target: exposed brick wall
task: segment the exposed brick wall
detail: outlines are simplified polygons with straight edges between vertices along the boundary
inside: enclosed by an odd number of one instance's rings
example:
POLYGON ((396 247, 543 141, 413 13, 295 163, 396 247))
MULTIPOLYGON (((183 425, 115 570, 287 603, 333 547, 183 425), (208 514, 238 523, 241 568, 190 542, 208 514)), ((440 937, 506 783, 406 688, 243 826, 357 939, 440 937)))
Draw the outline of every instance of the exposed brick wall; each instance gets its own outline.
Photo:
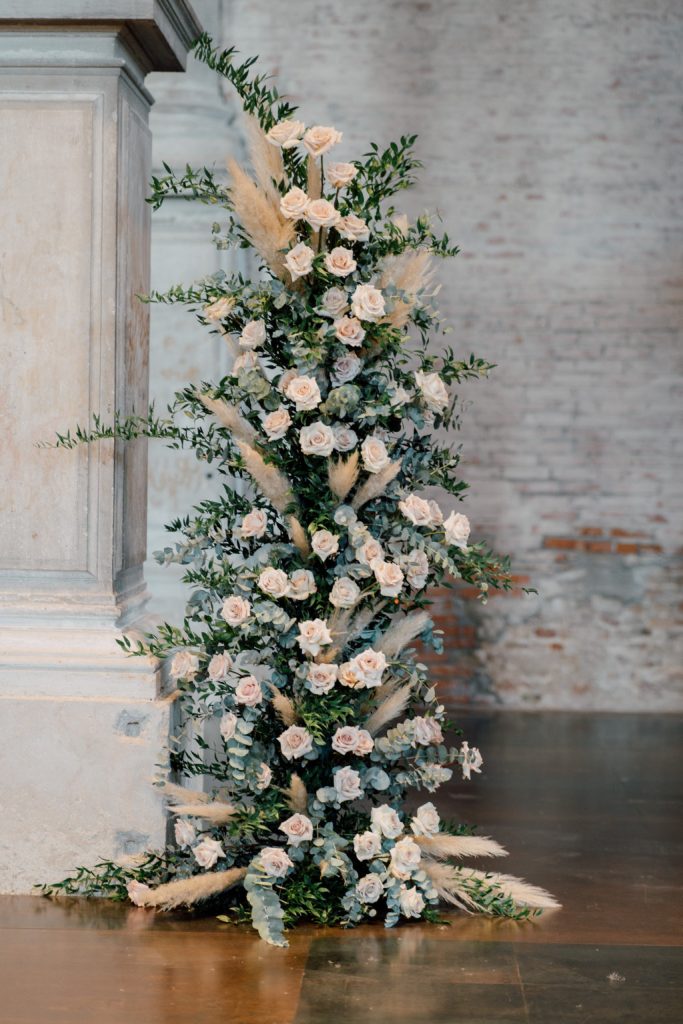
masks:
POLYGON ((222 38, 277 71, 309 121, 337 125, 345 134, 340 160, 364 152, 369 138, 382 143, 404 132, 420 131, 419 152, 425 163, 419 188, 405 203, 410 214, 438 205, 450 235, 462 245, 462 255, 442 269, 442 306, 454 329, 448 341, 465 354, 474 351, 499 365, 489 381, 463 387, 464 474, 473 486, 465 506, 476 533, 513 555, 515 571, 539 589, 539 597, 496 597, 485 606, 452 590, 437 595, 436 612, 451 636, 447 652, 434 666, 453 700, 504 702, 508 705, 648 709, 681 707, 681 500, 683 488, 681 412, 681 194, 683 131, 680 108, 683 7, 668 0, 542 0, 424 0, 296 0, 285 8, 268 0, 209 5, 222 28, 222 38))

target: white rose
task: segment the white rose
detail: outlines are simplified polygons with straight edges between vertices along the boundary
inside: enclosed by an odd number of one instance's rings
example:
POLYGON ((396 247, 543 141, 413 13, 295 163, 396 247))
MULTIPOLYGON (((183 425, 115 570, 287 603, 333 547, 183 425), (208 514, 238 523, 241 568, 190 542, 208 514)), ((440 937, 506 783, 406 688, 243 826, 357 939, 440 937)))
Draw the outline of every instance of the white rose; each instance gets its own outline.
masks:
POLYGON ((307 678, 310 684, 311 692, 318 695, 324 694, 330 691, 333 687, 337 679, 338 673, 338 666, 333 664, 325 664, 311 663, 308 668, 307 678))
POLYGON ((384 804, 371 809, 371 827, 374 832, 391 839, 397 838, 403 831, 404 827, 395 809, 388 805, 384 804))
POLYGON ((408 879, 419 866, 421 857, 421 853, 420 848, 411 837, 405 837, 397 842, 391 851, 390 873, 396 877, 402 879, 408 879))
POLYGON ((383 652, 377 652, 370 647, 350 660, 350 664, 353 670, 362 681, 366 687, 380 686, 382 674, 386 668, 387 661, 383 652))
POLYGON ((293 867, 293 863, 285 851, 278 847, 266 847, 261 850, 258 859, 266 874, 272 877, 279 878, 285 876, 290 868, 293 867))
POLYGON ((292 725, 277 738, 280 745, 282 754, 287 760, 297 759, 303 757, 313 749, 312 737, 304 727, 300 726, 292 725))
POLYGON ((356 261, 351 250, 340 246, 337 246, 327 253, 324 260, 325 267, 332 275, 340 277, 346 277, 356 269, 357 265, 356 261))
POLYGON ((249 675, 240 680, 235 690, 235 700, 239 703, 253 708, 263 700, 263 694, 261 686, 257 679, 253 675, 249 675))
POLYGON ((338 223, 340 216, 339 212, 333 204, 324 198, 309 201, 305 214, 306 221, 314 228, 331 227, 338 223))
POLYGON ((426 554, 418 549, 414 549, 401 559, 409 583, 412 588, 416 590, 422 589, 427 583, 429 572, 429 562, 426 554))
POLYGON ((180 818, 175 822, 174 831, 176 843, 182 848, 189 846, 193 843, 196 838, 196 830, 193 824, 189 820, 180 818))
POLYGON ((409 887, 402 885, 400 890, 399 899, 399 903, 402 914, 406 917, 411 918, 419 918, 424 910, 425 904, 425 900, 417 888, 413 886, 409 887))
POLYGON ((414 737, 416 742, 421 745, 426 746, 443 742, 443 735, 441 727, 437 720, 432 717, 416 717, 412 720, 414 731, 414 737))
POLYGON ((358 320, 375 322, 380 320, 385 314, 385 302, 381 291, 369 284, 361 284, 356 287, 352 297, 352 313, 358 320))
POLYGON ((441 377, 436 373, 425 373, 418 370, 415 374, 415 380, 421 393, 426 405, 435 412, 437 412, 444 408, 449 402, 449 397, 447 389, 441 377))
POLYGON ((358 736, 356 745, 354 749, 354 753, 359 756, 364 756, 370 753, 374 747, 374 740, 368 731, 364 729, 358 729, 358 736))
POLYGON ((288 251, 284 261, 286 267, 289 271, 293 281, 310 273, 313 266, 313 261, 315 254, 313 250, 303 242, 299 242, 298 244, 288 251))
POLYGON ((136 880, 131 880, 126 885, 128 896, 132 903, 139 907, 146 905, 146 897, 152 890, 149 886, 136 880))
POLYGON ((478 748, 474 747, 470 749, 468 742, 463 742, 459 752, 459 761, 461 758, 461 767, 463 778, 470 780, 472 771, 480 774, 481 765, 483 764, 483 758, 478 748))
POLYGON ((332 643, 332 639, 326 622, 320 619, 314 619, 299 623, 299 634, 297 641, 303 653, 307 653, 315 656, 319 654, 322 647, 332 643))
POLYGON ((301 601, 305 600, 314 593, 317 589, 314 576, 309 570, 299 569, 293 572, 290 578, 289 584, 290 590, 289 596, 291 600, 301 601))
POLYGON ((429 526, 433 525, 433 512, 428 501, 413 493, 403 500, 398 503, 398 508, 404 516, 416 526, 429 526))
POLYGON ((371 562, 379 559, 383 559, 384 553, 381 544, 374 538, 370 536, 356 552, 356 558, 361 564, 370 566, 371 562))
POLYGON ((364 681, 351 662, 344 662, 339 668, 339 680, 342 685, 351 688, 363 688, 365 684, 364 681))
POLYGON ((349 427, 342 423, 334 425, 333 429, 335 438, 335 449, 339 452, 345 452, 353 450, 356 446, 358 442, 357 434, 349 427))
POLYGON ((345 239, 351 241, 367 241, 369 238, 369 229, 365 221, 353 214, 348 214, 340 220, 336 227, 339 234, 345 239))
POLYGON ((266 135, 267 141, 271 144, 284 149, 295 147, 301 140, 305 127, 303 122, 291 119, 287 119, 277 123, 269 129, 266 135))
POLYGON ((391 460, 387 451, 385 443, 380 439, 372 435, 368 435, 362 443, 361 449, 363 464, 366 471, 373 474, 378 473, 389 465, 391 460))
POLYGON ((324 561, 336 554, 339 549, 339 539, 337 535, 333 534, 329 530, 322 529, 315 532, 312 537, 311 544, 313 551, 320 559, 324 561))
POLYGON ((335 335, 338 340, 351 347, 357 347, 361 345, 366 333, 358 319, 354 317, 344 316, 334 322, 335 335))
POLYGON ((413 833, 417 835, 430 836, 436 835, 439 831, 440 823, 440 817, 433 803, 429 802, 419 807, 416 812, 411 821, 411 828, 413 833))
POLYGON ((286 396, 296 404, 297 411, 305 411, 312 410, 321 403, 321 396, 318 384, 315 378, 304 375, 293 378, 288 384, 285 391, 286 396))
POLYGON ((304 217, 310 201, 308 196, 305 191, 298 187, 293 187, 280 199, 280 211, 285 218, 293 220, 298 220, 304 217))
POLYGON ((226 599, 222 605, 221 614, 224 620, 231 626, 235 628, 243 624, 249 619, 251 612, 250 601, 235 595, 226 599))
POLYGON ((228 711, 223 714, 220 720, 219 727, 220 734, 225 742, 227 742, 234 737, 239 719, 233 712, 228 711))
POLYGON ((371 873, 359 879, 356 885, 356 893, 360 902, 364 904, 372 904, 377 902, 383 895, 383 885, 378 873, 371 873))
POLYGON ((362 368, 363 364, 355 353, 351 352, 336 359, 332 367, 330 378, 333 385, 338 387, 349 382, 355 378, 362 368))
POLYGON ((346 766, 334 772, 333 785, 339 802, 350 801, 362 797, 363 793, 360 782, 360 776, 358 772, 347 766, 346 766))
POLYGON ((292 845, 297 846, 302 842, 309 841, 313 838, 313 826, 311 821, 306 815, 299 813, 295 813, 279 825, 279 830, 283 832, 288 838, 288 842, 292 845))
POLYGON ((351 163, 338 162, 328 164, 325 168, 325 178, 332 188, 338 189, 344 187, 354 179, 357 173, 357 168, 351 163))
POLYGON ((326 313, 334 317, 337 317, 348 309, 348 298, 345 292, 341 289, 337 287, 331 287, 326 291, 322 297, 322 307, 326 313))
POLYGON ((270 440, 278 440, 285 436, 292 421, 289 412, 282 406, 265 416, 263 423, 263 427, 265 432, 270 440))
POLYGON ((262 319, 250 321, 244 326, 239 339, 239 345, 246 349, 255 349, 261 346, 266 339, 266 330, 264 321, 262 319))
POLYGON ((238 529, 239 535, 242 539, 252 538, 260 538, 265 534, 267 527, 267 516, 265 511, 261 509, 254 509, 245 515, 238 529))
POLYGON ((285 393, 288 386, 291 381, 292 380, 299 375, 298 371, 294 369, 287 369, 281 376, 278 382, 277 386, 281 393, 285 393))
POLYGON ((405 388, 401 386, 394 386, 393 390, 390 392, 391 396, 391 407, 400 407, 410 401, 411 396, 405 388))
POLYGON ((449 544, 457 546, 463 550, 466 550, 467 544, 471 529, 469 520, 464 514, 452 512, 444 522, 445 539, 449 544))
POLYGON ((367 831, 356 835, 353 840, 354 850, 356 857, 359 861, 365 861, 370 860, 377 856, 381 851, 381 839, 379 835, 371 831, 367 831))
POLYGON ((286 573, 282 570, 271 567, 267 567, 260 572, 258 583, 259 588, 266 594, 274 599, 279 599, 287 596, 289 589, 289 581, 286 573))
POLYGON ((181 650, 174 655, 171 662, 170 673, 172 678, 193 680, 199 669, 199 660, 197 655, 188 650, 181 650))
POLYGON ((231 372, 232 376, 238 376, 239 373, 244 370, 258 368, 260 364, 257 354, 253 351, 246 350, 240 353, 233 362, 231 372))
POLYGON ((303 137, 304 146, 309 154, 315 158, 320 157, 335 145, 339 143, 342 139, 342 133, 332 127, 326 126, 313 126, 306 131, 303 137))
POLYGON ((208 668, 208 675, 211 680, 216 682, 225 680, 232 667, 232 657, 224 652, 214 654, 209 663, 208 668))
POLYGON ((341 577, 335 581, 331 591, 329 599, 331 604, 335 607, 340 608, 351 608, 356 604, 360 596, 360 589, 356 583, 349 577, 341 577))
POLYGON ((235 306, 235 299, 231 296, 223 296, 203 308, 203 314, 204 318, 212 322, 223 320, 235 306))
POLYGON ((256 790, 263 791, 268 788, 272 780, 272 771, 268 764, 262 761, 256 775, 256 790))
POLYGON ((299 432, 299 436, 301 449, 304 454, 321 456, 325 457, 330 455, 334 449, 335 443, 335 438, 334 431, 328 426, 319 421, 302 428, 299 432))
POLYGON ((399 566, 391 562, 377 559, 371 562, 370 566, 380 587, 380 594, 387 597, 396 597, 401 592, 404 580, 404 575, 399 566))
POLYGON ((213 867, 219 858, 225 857, 225 854, 219 841, 209 838, 204 838, 193 850, 193 854, 198 864, 202 867, 206 869, 213 867))
POLYGON ((331 746, 338 753, 345 755, 354 752, 358 741, 358 728, 353 726, 342 726, 337 729, 332 738, 331 746))

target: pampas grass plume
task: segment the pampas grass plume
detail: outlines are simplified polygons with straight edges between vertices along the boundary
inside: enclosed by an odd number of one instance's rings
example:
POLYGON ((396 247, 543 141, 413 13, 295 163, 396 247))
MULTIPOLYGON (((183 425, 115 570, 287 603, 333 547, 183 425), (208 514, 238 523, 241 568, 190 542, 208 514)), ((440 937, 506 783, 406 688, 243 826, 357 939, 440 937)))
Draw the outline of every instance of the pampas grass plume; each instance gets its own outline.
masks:
POLYGON ((433 858, 443 860, 453 857, 475 857, 508 856, 507 852, 499 843, 487 837, 469 836, 456 836, 444 834, 433 836, 416 836, 415 841, 422 848, 423 852, 433 858))
POLYGON ((307 790, 305 784, 298 774, 293 773, 290 779, 289 786, 283 790, 283 794, 290 809, 299 813, 303 813, 307 810, 308 796, 307 790))
POLYGON ((334 495, 343 501, 356 483, 359 471, 359 459, 358 452, 354 451, 348 459, 342 459, 328 460, 328 477, 330 489, 334 495))
POLYGON ((431 620, 427 612, 419 610, 406 615, 397 617, 380 639, 375 648, 382 652, 389 658, 395 657, 427 627, 431 620))
POLYGON ((390 483, 398 474, 401 468, 401 460, 395 460, 378 473, 372 475, 362 484, 351 502, 352 508, 357 511, 365 504, 369 501, 383 494, 390 483))
POLYGON ((410 684, 405 684, 385 698, 367 720, 364 726, 371 735, 376 735, 384 726, 397 717, 405 710, 410 699, 412 688, 410 684))
POLYGON ((225 871, 205 873, 163 884, 152 890, 138 894, 136 898, 136 905, 157 908, 163 910, 169 910, 182 906, 190 906, 225 891, 243 880, 246 874, 246 868, 232 868, 225 871))

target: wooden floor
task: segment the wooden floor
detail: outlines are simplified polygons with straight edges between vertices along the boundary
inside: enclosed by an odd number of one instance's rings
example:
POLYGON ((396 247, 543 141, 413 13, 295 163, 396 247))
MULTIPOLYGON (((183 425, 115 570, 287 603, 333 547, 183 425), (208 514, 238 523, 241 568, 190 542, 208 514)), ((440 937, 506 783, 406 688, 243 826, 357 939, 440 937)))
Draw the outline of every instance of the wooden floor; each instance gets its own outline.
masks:
POLYGON ((443 809, 478 824, 512 851, 504 867, 550 889, 565 906, 534 923, 499 922, 453 915, 450 927, 415 924, 391 931, 368 925, 354 931, 302 929, 292 934, 289 950, 267 947, 248 930, 226 927, 211 917, 155 916, 153 912, 110 904, 73 900, 59 905, 36 897, 0 897, 0 1024, 268 1024, 459 1024, 574 1024, 679 1024, 683 1019, 683 903, 680 855, 683 835, 681 760, 683 721, 681 717, 516 713, 469 713, 461 717, 471 741, 482 747, 486 773, 468 785, 458 783, 440 804, 443 809))

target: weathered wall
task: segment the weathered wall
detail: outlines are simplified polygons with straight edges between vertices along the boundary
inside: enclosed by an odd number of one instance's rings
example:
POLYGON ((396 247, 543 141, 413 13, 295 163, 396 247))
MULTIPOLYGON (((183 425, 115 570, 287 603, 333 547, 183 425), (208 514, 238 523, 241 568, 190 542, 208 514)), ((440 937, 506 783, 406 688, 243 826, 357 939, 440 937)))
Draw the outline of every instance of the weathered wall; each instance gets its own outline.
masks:
MULTIPOLYGON (((466 596, 439 595, 437 612, 450 632, 451 646, 436 668, 453 698, 532 706, 663 709, 681 707, 680 504, 683 481, 680 422, 682 253, 680 196, 683 130, 680 111, 683 8, 665 0, 578 0, 570 6, 559 0, 451 0, 447 2, 294 0, 284 9, 266 0, 228 4, 196 4, 221 41, 260 56, 304 109, 305 120, 343 128, 342 160, 364 152, 368 139, 385 142, 405 131, 420 131, 419 152, 425 163, 419 187, 406 202, 410 213, 437 206, 463 254, 442 269, 444 310, 454 326, 453 341, 465 354, 473 350, 499 365, 490 381, 464 388, 464 473, 473 486, 465 507, 480 535, 513 554, 516 574, 538 587, 541 597, 497 597, 484 609, 466 596)), ((215 83, 191 93, 188 79, 174 82, 174 103, 160 103, 154 124, 157 157, 221 162, 224 148, 237 145, 238 131, 215 83)), ((179 214, 175 224, 157 220, 154 246, 158 285, 211 267, 211 248, 199 249, 197 228, 179 214)), ((161 394, 198 359, 191 325, 164 312, 153 319, 153 378, 161 394)), ((177 480, 167 461, 152 462, 152 544, 158 547, 158 522, 190 500, 196 485, 177 480)), ((188 78, 206 81, 196 67, 188 78)))

